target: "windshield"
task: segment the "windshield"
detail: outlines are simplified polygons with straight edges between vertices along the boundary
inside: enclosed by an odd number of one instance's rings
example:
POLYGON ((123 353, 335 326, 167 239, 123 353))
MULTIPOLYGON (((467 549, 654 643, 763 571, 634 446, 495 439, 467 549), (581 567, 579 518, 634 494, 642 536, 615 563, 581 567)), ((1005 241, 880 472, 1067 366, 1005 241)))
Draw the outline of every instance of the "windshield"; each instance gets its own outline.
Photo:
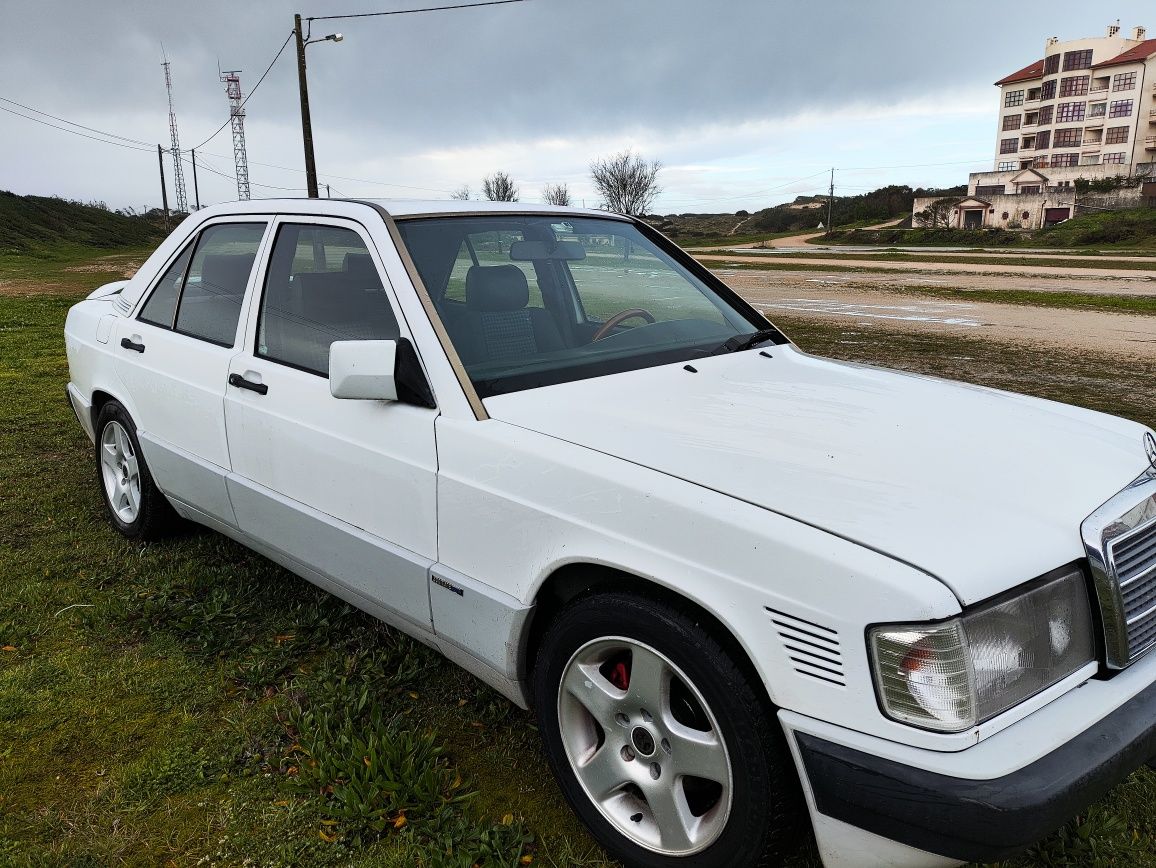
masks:
POLYGON ((771 325, 716 281, 712 287, 631 223, 615 219, 496 214, 399 220, 398 229, 455 348, 481 397, 685 360, 732 349, 771 325))

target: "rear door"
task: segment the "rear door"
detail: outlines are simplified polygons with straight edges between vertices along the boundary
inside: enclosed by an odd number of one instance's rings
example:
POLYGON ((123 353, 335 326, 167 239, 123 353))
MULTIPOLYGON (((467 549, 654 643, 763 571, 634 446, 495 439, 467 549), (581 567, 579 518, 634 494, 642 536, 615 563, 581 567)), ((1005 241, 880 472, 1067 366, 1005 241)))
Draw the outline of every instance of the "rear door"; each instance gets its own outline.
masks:
POLYGON ((231 217, 209 223, 199 231, 171 261, 149 291, 135 317, 118 320, 113 338, 117 373, 129 397, 143 452, 159 486, 166 494, 222 522, 235 523, 223 480, 230 464, 224 421, 223 401, 230 358, 237 354, 245 295, 269 222, 267 217, 231 217))
POLYGON ((277 221, 266 262, 259 276, 244 351, 231 360, 225 414, 233 468, 228 487, 241 529, 335 584, 424 628, 430 629, 427 570, 437 558, 435 430, 436 410, 395 402, 341 400, 331 397, 328 379, 328 351, 332 341, 410 338, 372 242, 359 223, 334 219, 287 217, 277 221))

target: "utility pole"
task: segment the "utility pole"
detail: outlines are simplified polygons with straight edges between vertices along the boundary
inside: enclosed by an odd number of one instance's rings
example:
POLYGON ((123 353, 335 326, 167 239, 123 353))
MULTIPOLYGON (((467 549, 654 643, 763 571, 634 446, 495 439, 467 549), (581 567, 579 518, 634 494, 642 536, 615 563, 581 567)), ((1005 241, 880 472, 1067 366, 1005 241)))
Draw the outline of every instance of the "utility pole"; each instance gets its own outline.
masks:
POLYGON ((299 81, 299 89, 304 155, 308 196, 312 198, 318 198, 318 186, 313 143, 308 93, 305 52, 305 40, 302 30, 302 19, 299 13, 294 15, 295 36, 299 81))
POLYGON ((201 208, 201 204, 199 198, 199 191, 197 175, 195 148, 191 153, 192 171, 194 184, 195 208, 199 211, 201 208))
POLYGON ((833 167, 831 170, 829 196, 828 207, 827 236, 830 236, 832 229, 833 211, 834 189, 834 176, 835 170, 833 167))
POLYGON ((163 147, 158 143, 157 148, 163 208, 165 219, 165 227, 168 228, 169 224, 169 213, 167 193, 165 182, 163 158, 163 147))
POLYGON ((330 186, 327 182, 326 186, 327 194, 327 198, 331 198, 331 195, 330 186))

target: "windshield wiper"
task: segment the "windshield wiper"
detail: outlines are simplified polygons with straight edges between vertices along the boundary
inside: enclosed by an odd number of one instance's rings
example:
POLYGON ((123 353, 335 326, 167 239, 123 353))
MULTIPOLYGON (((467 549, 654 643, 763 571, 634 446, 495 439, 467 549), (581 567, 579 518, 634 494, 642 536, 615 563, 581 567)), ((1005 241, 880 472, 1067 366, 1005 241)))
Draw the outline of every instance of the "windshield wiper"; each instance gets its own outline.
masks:
POLYGON ((783 337, 781 332, 776 328, 759 329, 755 333, 736 335, 727 340, 713 351, 711 355, 743 351, 770 340, 779 339, 783 337))

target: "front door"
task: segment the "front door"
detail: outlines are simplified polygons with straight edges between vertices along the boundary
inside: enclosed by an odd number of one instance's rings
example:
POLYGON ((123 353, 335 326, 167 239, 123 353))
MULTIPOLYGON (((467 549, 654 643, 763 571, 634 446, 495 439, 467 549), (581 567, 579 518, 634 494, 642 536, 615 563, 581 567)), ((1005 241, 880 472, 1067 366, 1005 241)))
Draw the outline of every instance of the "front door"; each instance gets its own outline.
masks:
POLYGON ((964 211, 964 228, 973 229, 983 228, 983 211, 976 209, 964 211))
POLYGON ((146 460, 159 487, 170 497, 228 524, 234 523, 224 478, 230 466, 223 405, 229 361, 237 352, 240 315, 254 263, 269 221, 234 218, 206 225, 177 255, 151 289, 136 317, 118 320, 113 338, 117 373, 134 405, 131 409, 146 460))
POLYGON ((232 360, 224 411, 233 469, 228 490, 242 530, 334 583, 429 630, 430 624, 427 570, 437 558, 435 410, 394 402, 335 399, 329 392, 328 361, 330 343, 340 340, 393 339, 410 335, 395 314, 396 306, 373 245, 360 226, 350 221, 291 218, 279 220, 256 294, 245 350, 232 360))

